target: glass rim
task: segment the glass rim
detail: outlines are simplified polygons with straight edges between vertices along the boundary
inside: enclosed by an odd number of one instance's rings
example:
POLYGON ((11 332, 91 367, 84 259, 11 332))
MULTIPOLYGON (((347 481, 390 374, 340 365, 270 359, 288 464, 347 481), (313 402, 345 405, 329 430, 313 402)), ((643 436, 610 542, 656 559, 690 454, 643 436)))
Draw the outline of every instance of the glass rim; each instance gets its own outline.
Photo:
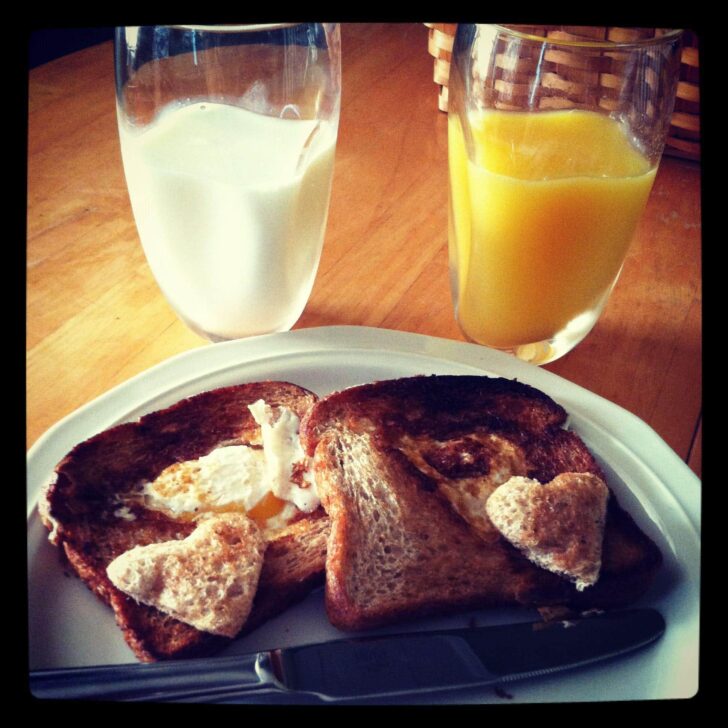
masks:
POLYGON ((284 29, 301 25, 306 25, 307 23, 302 22, 284 23, 281 22, 277 23, 228 24, 213 25, 199 24, 176 24, 165 26, 173 29, 186 30, 198 32, 232 33, 247 32, 260 32, 284 29))
POLYGON ((499 31, 514 37, 542 44, 573 48, 605 49, 612 50, 620 49, 641 48, 660 45, 674 41, 682 36, 684 29, 660 28, 663 33, 655 36, 630 40, 605 40, 572 38, 552 38, 533 34, 519 29, 531 27, 523 24, 513 25, 494 24, 493 27, 499 31))

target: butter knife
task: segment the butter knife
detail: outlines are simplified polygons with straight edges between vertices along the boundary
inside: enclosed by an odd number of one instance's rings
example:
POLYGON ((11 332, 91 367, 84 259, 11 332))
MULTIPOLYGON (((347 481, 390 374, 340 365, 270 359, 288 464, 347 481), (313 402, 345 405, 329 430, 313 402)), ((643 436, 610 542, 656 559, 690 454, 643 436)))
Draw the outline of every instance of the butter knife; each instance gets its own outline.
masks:
POLYGON ((256 702, 263 696, 270 702, 350 702, 433 694, 508 683, 580 667, 615 658, 643 648, 659 639, 667 627, 661 614, 654 609, 645 608, 601 613, 568 620, 529 622, 474 628, 461 628, 391 635, 355 637, 237 656, 192 659, 148 664, 115 665, 30 671, 29 689, 36 699, 230 703, 256 702))

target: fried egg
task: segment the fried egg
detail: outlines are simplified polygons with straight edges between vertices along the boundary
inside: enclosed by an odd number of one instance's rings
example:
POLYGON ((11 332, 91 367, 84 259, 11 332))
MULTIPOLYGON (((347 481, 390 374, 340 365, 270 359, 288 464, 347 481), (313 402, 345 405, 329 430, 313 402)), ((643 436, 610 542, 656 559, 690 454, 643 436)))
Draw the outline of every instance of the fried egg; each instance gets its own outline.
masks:
POLYGON ((439 491, 461 517, 487 542, 492 542, 500 538, 499 533, 486 514, 485 504, 494 490, 514 475, 525 475, 527 471, 525 457, 521 447, 495 433, 481 432, 439 441, 427 436, 421 438, 406 436, 399 441, 399 448, 419 470, 434 481, 439 491))
POLYGON ((262 447, 237 444, 222 446, 197 459, 176 463, 166 468, 154 481, 142 484, 141 493, 145 507, 162 512, 178 520, 194 520, 206 513, 243 512, 265 529, 283 527, 301 512, 308 513, 316 509, 320 503, 313 480, 309 477, 298 435, 299 419, 295 413, 282 407, 275 410, 260 400, 248 407, 261 430, 262 447))

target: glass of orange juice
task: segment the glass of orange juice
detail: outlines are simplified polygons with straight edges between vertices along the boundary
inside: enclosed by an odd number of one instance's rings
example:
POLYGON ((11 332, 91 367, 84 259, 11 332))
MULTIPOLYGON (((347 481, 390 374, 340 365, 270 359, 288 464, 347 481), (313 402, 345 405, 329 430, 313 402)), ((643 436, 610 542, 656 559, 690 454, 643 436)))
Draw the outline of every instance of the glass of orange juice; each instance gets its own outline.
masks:
POLYGON ((514 353, 519 358, 543 365, 566 354, 588 334, 598 319, 617 278, 652 187, 669 128, 680 67, 680 30, 533 26, 459 25, 454 44, 449 86, 449 250, 451 287, 458 324, 468 340, 514 353))

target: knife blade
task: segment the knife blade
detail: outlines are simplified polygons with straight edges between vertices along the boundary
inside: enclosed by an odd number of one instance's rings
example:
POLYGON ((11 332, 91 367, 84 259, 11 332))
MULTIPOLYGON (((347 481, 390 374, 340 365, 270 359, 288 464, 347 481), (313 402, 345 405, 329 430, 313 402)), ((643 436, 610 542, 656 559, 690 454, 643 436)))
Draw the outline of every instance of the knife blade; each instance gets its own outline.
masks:
POLYGON ((521 622, 505 625, 350 638, 238 656, 192 659, 172 662, 40 670, 30 671, 29 688, 37 699, 77 699, 171 702, 245 702, 256 696, 268 695, 316 702, 359 701, 483 687, 573 669, 629 653, 656 641, 665 632, 665 620, 657 610, 645 608, 605 613, 552 622, 521 622))

